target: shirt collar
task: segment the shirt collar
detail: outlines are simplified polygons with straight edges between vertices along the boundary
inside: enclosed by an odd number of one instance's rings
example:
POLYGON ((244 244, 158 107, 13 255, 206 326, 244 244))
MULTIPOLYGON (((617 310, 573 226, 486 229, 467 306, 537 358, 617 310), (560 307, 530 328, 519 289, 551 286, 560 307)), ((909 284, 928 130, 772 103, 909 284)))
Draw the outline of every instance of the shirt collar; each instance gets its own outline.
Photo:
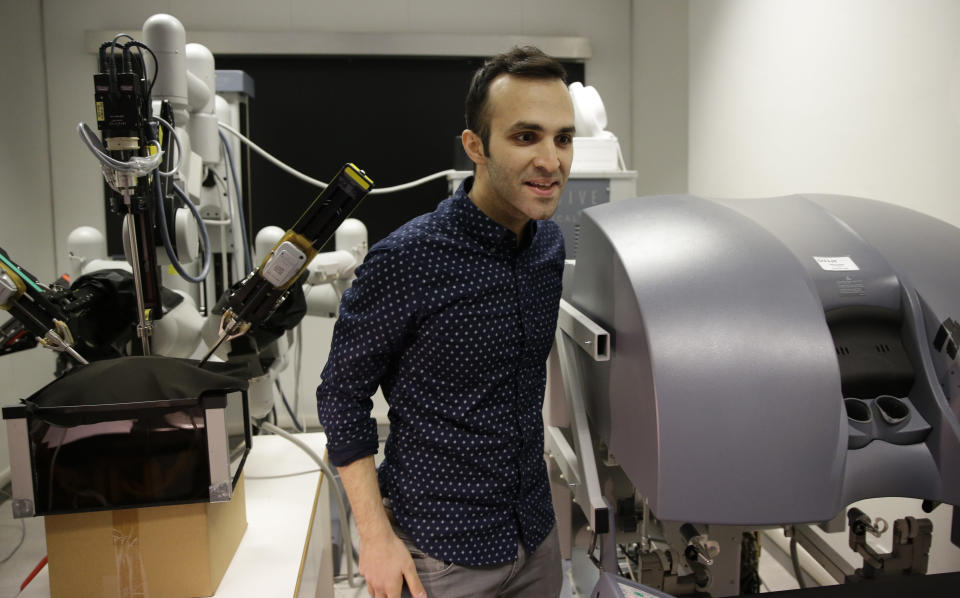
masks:
MULTIPOLYGON (((513 249, 517 248, 517 237, 511 230, 498 223, 489 217, 473 203, 468 194, 472 188, 474 177, 469 175, 462 183, 452 197, 451 208, 454 221, 471 237, 478 241, 483 245, 493 248, 498 247, 513 249)), ((532 243, 537 231, 537 221, 531 219, 527 224, 527 242, 522 249, 526 249, 532 243)))

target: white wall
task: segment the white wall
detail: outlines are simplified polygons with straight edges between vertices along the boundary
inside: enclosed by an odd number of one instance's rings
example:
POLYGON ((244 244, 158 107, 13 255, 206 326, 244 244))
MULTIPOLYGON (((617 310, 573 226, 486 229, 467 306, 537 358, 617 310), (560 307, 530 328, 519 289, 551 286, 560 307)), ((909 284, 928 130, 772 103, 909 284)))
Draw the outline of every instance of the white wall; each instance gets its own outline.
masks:
POLYGON ((960 4, 952 0, 845 0, 736 0, 712 1, 692 0, 690 7, 690 188, 693 193, 720 196, 767 196, 799 192, 827 192, 858 195, 905 205, 960 225, 960 202, 955 200, 960 183, 960 27, 960 4))
POLYGON ((631 168, 637 171, 637 194, 644 195, 671 193, 683 193, 687 191, 688 117, 688 2, 673 0, 633 0, 633 70, 632 77, 633 147, 631 168))
MULTIPOLYGON (((960 3, 950 0, 844 0, 690 0, 689 13, 689 187, 692 194, 719 197, 760 197, 802 192, 824 192, 857 195, 904 205, 960 225, 960 3)), ((950 509, 941 506, 934 514, 934 547, 931 552, 930 572, 960 570, 960 551, 949 544, 950 509)), ((907 514, 922 517, 918 500, 869 501, 868 513, 893 519, 907 514)), ((832 538, 836 548, 853 559, 844 534, 832 538)))
MULTIPOLYGON (((0 70, 4 75, 5 83, 0 95, 0 116, 3 131, 0 146, 0 244, 14 260, 46 283, 54 279, 53 209, 51 200, 48 132, 40 5, 35 2, 6 0, 0 3, 0 21, 4 28, 4 35, 0 37, 0 70)), ((13 404, 20 398, 28 396, 51 378, 55 360, 52 354, 35 349, 0 358, 0 406, 13 404)), ((5 427, 0 423, 0 474, 9 467, 5 427)), ((0 311, 0 322, 5 322, 9 315, 0 311)))

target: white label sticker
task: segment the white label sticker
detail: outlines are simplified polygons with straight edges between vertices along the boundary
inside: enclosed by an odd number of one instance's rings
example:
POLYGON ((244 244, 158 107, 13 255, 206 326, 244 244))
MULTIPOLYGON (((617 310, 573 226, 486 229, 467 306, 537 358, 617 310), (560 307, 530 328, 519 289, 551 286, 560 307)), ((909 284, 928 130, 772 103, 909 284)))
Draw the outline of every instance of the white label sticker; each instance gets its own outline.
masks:
POLYGON ((851 258, 847 256, 839 257, 829 257, 813 256, 813 258, 824 271, 858 271, 859 267, 853 262, 851 258))
POLYGON ((636 588, 631 587, 625 584, 618 582, 619 589, 621 590, 622 594, 625 598, 657 598, 652 594, 648 593, 636 588))

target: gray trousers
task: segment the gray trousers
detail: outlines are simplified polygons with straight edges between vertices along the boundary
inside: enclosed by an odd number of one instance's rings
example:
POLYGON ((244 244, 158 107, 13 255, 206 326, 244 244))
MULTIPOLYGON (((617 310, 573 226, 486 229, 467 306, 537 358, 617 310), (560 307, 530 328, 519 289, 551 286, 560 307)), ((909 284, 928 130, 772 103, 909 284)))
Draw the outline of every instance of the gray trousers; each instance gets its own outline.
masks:
MULTIPOLYGON (((542 544, 531 554, 520 543, 517 560, 505 564, 475 567, 458 565, 434 559, 415 546, 411 539, 397 524, 389 507, 387 511, 395 532, 410 552, 417 569, 418 575, 429 598, 558 598, 562 585, 562 566, 556 525, 551 531, 542 544)), ((405 584, 402 597, 412 598, 405 584)))

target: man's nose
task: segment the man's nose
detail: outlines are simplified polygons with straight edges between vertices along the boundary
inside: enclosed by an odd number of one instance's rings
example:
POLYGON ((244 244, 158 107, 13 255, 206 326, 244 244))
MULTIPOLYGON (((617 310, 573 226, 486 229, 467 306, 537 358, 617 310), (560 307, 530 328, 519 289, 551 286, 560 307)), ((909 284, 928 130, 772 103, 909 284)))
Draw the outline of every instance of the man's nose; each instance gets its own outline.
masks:
POLYGON ((552 173, 558 171, 560 163, 559 156, 557 149, 551 140, 538 144, 537 151, 534 161, 534 166, 552 173))

